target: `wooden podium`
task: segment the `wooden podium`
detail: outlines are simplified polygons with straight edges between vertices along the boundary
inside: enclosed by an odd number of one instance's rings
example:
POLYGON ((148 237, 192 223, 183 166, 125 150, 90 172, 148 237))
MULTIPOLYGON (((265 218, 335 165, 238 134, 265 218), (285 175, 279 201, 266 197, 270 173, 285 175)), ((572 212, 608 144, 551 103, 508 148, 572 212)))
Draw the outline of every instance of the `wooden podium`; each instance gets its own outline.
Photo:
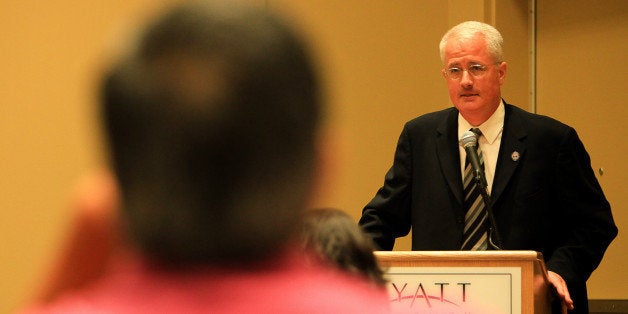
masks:
POLYGON ((376 256, 382 268, 386 271, 387 287, 392 307, 395 312, 410 313, 495 313, 527 314, 532 313, 551 313, 551 295, 545 265, 541 253, 533 251, 376 251, 376 256))

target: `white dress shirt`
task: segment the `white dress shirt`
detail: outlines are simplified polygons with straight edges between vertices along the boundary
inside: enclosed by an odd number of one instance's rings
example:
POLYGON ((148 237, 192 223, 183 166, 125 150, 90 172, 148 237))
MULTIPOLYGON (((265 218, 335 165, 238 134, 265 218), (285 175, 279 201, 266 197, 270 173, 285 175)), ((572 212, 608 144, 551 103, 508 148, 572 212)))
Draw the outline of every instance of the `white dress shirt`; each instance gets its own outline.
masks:
MULTIPOLYGON (((490 194, 494 178, 497 159, 501 142, 505 113, 505 106, 504 108, 503 100, 490 118, 479 126, 472 126, 459 112, 458 121, 458 138, 460 138, 463 133, 475 127, 479 128, 483 132, 478 141, 479 147, 481 149, 483 158, 488 191, 490 194)), ((459 150, 461 163, 461 173, 464 173, 466 154, 465 149, 461 146, 459 146, 459 150)))

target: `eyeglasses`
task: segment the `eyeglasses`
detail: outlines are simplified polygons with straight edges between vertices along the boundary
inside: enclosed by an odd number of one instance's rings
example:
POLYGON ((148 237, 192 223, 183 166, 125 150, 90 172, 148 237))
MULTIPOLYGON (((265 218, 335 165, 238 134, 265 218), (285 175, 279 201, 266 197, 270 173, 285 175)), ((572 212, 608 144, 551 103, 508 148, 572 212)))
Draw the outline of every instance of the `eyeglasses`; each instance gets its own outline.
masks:
POLYGON ((452 67, 445 69, 445 73, 447 77, 452 80, 456 80, 461 79, 464 71, 466 71, 472 76, 476 78, 481 77, 486 74, 488 68, 486 65, 478 64, 472 64, 466 69, 458 67, 452 67))

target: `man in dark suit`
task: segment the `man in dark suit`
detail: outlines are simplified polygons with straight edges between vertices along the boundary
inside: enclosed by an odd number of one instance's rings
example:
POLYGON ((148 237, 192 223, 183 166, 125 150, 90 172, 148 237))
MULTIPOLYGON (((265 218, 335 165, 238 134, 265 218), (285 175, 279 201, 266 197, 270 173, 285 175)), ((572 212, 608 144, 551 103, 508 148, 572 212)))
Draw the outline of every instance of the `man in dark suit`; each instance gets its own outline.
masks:
POLYGON ((470 249, 487 249, 496 229, 500 232, 501 248, 508 250, 535 250, 543 253, 547 266, 550 283, 554 286, 565 307, 576 313, 588 313, 586 281, 601 260, 606 249, 617 233, 609 205, 591 167, 588 154, 574 129, 554 119, 526 112, 502 100, 500 89, 506 76, 507 64, 502 58, 502 36, 493 26, 477 22, 465 22, 456 26, 446 33, 440 43, 440 52, 444 67, 443 72, 454 107, 421 116, 408 122, 400 135, 392 166, 386 175, 384 184, 364 209, 359 223, 382 250, 392 250, 395 238, 407 235, 412 228, 412 250, 467 250, 465 220, 472 220, 466 214, 463 181, 466 152, 459 144, 460 135, 472 128, 479 129, 478 143, 496 226, 492 225, 486 209, 482 210, 482 219, 477 222, 477 245, 470 249))

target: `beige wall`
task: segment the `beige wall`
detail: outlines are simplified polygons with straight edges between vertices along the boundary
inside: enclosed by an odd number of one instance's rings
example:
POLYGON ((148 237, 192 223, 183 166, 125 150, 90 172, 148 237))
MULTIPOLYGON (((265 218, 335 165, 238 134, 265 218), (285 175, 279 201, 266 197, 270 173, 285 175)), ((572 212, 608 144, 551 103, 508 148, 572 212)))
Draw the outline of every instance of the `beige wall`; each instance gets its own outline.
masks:
MULTIPOLYGON (((69 200, 72 184, 84 173, 103 163, 91 88, 107 42, 115 34, 119 34, 131 17, 154 7, 156 1, 144 0, 113 1, 109 0, 43 2, 31 0, 4 1, 0 13, 0 67, 4 75, 0 76, 0 137, 1 141, 0 186, 0 233, 3 243, 0 257, 0 313, 8 312, 24 300, 37 282, 62 238, 70 216, 69 200)), ((505 35, 509 72, 503 91, 507 100, 528 109, 528 61, 527 0, 483 1, 454 0, 442 1, 416 0, 383 1, 379 0, 258 0, 290 14, 312 38, 327 81, 329 101, 328 118, 325 127, 328 161, 323 184, 315 200, 316 206, 332 206, 344 209, 357 219, 364 204, 374 195, 391 163, 396 141, 404 122, 420 114, 450 106, 442 76, 437 44, 446 29, 462 20, 475 19, 495 23, 505 35)), ((627 201, 620 191, 626 171, 618 160, 604 160, 622 144, 618 138, 597 142, 596 129, 583 118, 591 116, 584 108, 603 109, 613 114, 592 117, 597 126, 609 120, 619 126, 623 117, 619 101, 626 98, 625 91, 618 90, 623 78, 611 79, 608 75, 621 61, 607 63, 600 60, 596 70, 587 71, 575 81, 554 76, 559 69, 578 70, 582 60, 576 64, 557 63, 557 70, 539 71, 551 86, 541 91, 587 87, 592 98, 575 112, 568 109, 582 99, 573 96, 568 104, 562 95, 539 94, 540 111, 571 123, 579 129, 592 154, 594 167, 603 164, 609 174, 600 179, 616 210, 627 201), (603 97, 603 102, 594 101, 597 96, 603 97)), ((627 247, 621 236, 609 250, 609 256, 591 280, 591 295, 597 298, 626 297, 628 290, 619 286, 627 279, 621 270, 627 247)), ((617 57, 625 47, 626 29, 625 2, 617 1, 625 14, 613 22, 624 26, 615 32, 618 43, 606 42, 617 57)), ((560 62, 565 45, 571 49, 572 41, 554 41, 556 33, 546 33, 554 46, 545 46, 551 57, 560 62)), ((565 23, 576 41, 581 25, 565 23)), ((587 19, 594 29, 617 25, 587 19)), ((395 249, 410 249, 408 238, 399 241, 395 249)), ((618 224, 625 225, 628 218, 618 213, 618 224)))

